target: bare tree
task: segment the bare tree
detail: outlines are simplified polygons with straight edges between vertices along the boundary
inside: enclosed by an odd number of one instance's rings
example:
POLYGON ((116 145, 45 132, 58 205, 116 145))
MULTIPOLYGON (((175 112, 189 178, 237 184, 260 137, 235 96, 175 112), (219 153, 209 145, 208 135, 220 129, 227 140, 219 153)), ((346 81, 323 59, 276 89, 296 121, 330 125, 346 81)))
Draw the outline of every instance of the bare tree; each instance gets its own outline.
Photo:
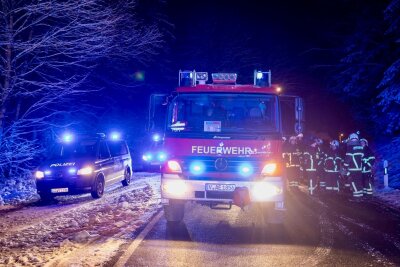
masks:
POLYGON ((38 131, 43 131, 55 126, 59 126, 56 119, 65 111, 64 107, 73 104, 68 102, 71 96, 93 90, 84 83, 92 70, 100 60, 131 60, 142 61, 147 59, 161 43, 161 35, 156 27, 147 24, 144 28, 134 15, 135 2, 131 1, 77 0, 0 0, 0 155, 0 176, 8 175, 13 169, 19 172, 29 170, 29 162, 41 151, 36 139, 38 131))

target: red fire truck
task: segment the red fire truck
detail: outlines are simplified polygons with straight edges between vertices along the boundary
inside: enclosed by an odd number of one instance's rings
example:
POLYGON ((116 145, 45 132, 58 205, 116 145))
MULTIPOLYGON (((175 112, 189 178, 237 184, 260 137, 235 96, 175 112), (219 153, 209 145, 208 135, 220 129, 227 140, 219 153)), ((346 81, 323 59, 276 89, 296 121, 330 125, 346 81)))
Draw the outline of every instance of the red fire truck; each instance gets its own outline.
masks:
POLYGON ((165 217, 168 222, 179 222, 184 218, 185 202, 195 202, 215 208, 231 208, 233 204, 241 207, 250 206, 259 206, 265 218, 271 222, 282 223, 285 212, 285 191, 286 185, 281 151, 284 136, 302 132, 303 124, 303 106, 301 98, 294 96, 283 96, 279 86, 271 84, 271 72, 254 71, 254 84, 246 85, 236 84, 237 73, 212 73, 212 83, 208 83, 208 72, 179 71, 179 86, 170 96, 156 94, 151 97, 150 122, 158 117, 156 109, 166 108, 166 120, 163 141, 163 151, 167 158, 161 169, 161 188, 165 217))

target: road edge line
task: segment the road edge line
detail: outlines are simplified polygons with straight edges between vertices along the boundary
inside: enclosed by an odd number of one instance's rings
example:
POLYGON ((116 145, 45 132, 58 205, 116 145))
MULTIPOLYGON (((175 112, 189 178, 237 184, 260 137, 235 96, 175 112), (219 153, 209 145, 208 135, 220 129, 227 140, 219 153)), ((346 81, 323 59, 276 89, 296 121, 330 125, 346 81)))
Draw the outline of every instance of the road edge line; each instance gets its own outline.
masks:
POLYGON ((130 257, 135 251, 140 244, 145 238, 150 231, 152 230, 155 225, 161 218, 163 214, 163 210, 160 210, 140 233, 133 241, 129 246, 127 249, 119 259, 114 265, 114 267, 122 267, 126 264, 130 257))

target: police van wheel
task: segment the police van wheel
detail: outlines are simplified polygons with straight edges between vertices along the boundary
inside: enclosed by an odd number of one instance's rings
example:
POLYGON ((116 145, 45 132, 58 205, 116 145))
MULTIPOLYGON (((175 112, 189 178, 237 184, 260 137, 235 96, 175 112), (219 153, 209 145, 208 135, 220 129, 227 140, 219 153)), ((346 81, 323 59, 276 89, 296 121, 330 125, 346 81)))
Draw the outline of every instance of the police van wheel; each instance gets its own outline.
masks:
POLYGON ((175 200, 170 200, 169 204, 164 206, 164 215, 168 223, 178 223, 182 221, 184 216, 184 203, 183 201, 175 200))
POLYGON ((131 182, 131 172, 129 168, 128 167, 125 171, 124 176, 124 180, 122 181, 122 185, 124 186, 128 186, 131 182))
POLYGON ((104 192, 104 181, 103 177, 99 176, 100 177, 97 177, 92 187, 91 196, 94 198, 101 198, 103 196, 104 192))

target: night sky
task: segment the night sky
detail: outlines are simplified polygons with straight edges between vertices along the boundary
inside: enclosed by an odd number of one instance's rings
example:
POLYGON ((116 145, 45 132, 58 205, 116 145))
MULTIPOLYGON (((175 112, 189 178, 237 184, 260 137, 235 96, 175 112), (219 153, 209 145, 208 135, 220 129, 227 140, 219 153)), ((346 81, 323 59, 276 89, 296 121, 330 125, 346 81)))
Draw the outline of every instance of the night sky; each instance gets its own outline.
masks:
MULTIPOLYGON (((169 93, 177 86, 178 69, 214 72, 237 72, 239 83, 252 83, 253 69, 272 70, 272 83, 279 83, 284 87, 286 93, 302 95, 306 102, 306 124, 308 131, 336 139, 339 132, 348 133, 357 130, 363 130, 366 126, 354 120, 349 107, 338 100, 339 96, 329 90, 329 79, 334 73, 334 67, 342 56, 339 52, 345 45, 345 37, 356 30, 360 18, 371 17, 380 18, 387 1, 351 1, 347 0, 333 1, 201 1, 138 1, 137 13, 145 22, 158 25, 164 36, 164 45, 152 59, 144 65, 134 63, 122 64, 113 72, 120 72, 121 76, 127 78, 129 87, 118 86, 105 91, 103 97, 104 106, 102 119, 110 125, 120 113, 131 114, 130 121, 120 122, 135 127, 143 124, 143 120, 147 113, 148 98, 151 93, 158 92, 169 93), (144 73, 145 81, 135 81, 134 76, 137 71, 144 73), (116 105, 106 105, 111 102, 116 105), (137 87, 130 88, 132 84, 137 87)), ((107 69, 103 71, 113 79, 118 79, 118 75, 111 75, 107 69)))

